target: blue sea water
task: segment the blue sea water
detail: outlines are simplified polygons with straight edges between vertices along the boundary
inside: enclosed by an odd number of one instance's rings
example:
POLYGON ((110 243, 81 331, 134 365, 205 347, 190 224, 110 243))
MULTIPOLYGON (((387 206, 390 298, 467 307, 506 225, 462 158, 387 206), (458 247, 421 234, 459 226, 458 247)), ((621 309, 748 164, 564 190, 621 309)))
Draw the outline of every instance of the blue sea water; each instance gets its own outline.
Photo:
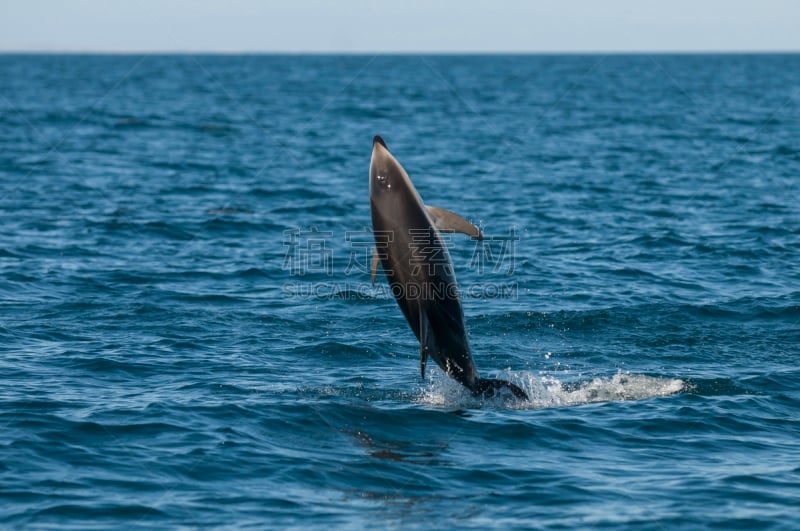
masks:
POLYGON ((372 56, 2 55, 0 68, 0 526, 49 528, 214 527, 484 528, 489 527, 794 528, 800 516, 800 55, 372 56), (430 364, 425 380, 419 374, 418 345, 382 278, 370 285, 371 236, 367 173, 373 134, 382 134, 427 203, 456 211, 483 227, 484 244, 454 235, 448 238, 477 367, 483 375, 510 378, 533 396, 530 403, 476 399, 430 364))

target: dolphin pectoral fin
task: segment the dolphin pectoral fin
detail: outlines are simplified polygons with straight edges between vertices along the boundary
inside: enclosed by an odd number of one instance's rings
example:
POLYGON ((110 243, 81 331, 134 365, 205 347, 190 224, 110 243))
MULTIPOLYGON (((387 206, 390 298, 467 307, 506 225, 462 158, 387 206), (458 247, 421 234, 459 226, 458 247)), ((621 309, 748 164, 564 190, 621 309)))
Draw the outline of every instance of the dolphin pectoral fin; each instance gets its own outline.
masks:
POLYGON ((424 379, 427 359, 427 348, 421 341, 420 346, 420 364, 421 378, 424 379))
POLYGON ((371 267, 371 281, 373 286, 374 286, 376 278, 378 263, 379 265, 379 257, 377 247, 375 247, 373 253, 371 267))
POLYGON ((419 331, 420 351, 420 364, 421 376, 424 380, 428 353, 430 349, 428 342, 433 340, 433 335, 430 329, 430 324, 426 314, 420 304, 419 311, 419 331))
POLYGON ((479 229, 474 225, 455 213, 451 211, 432 206, 426 206, 427 211, 437 229, 441 231, 450 232, 457 232, 465 234, 475 239, 482 240, 482 235, 479 229))

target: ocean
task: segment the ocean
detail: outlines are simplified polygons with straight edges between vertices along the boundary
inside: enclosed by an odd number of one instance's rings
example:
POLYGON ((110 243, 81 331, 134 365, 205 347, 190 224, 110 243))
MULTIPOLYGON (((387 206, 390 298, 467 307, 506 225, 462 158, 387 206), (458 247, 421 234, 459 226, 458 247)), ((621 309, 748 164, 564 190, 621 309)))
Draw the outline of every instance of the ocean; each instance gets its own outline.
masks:
POLYGON ((800 55, 611 55, 374 55, 0 55, 0 526, 61 529, 195 527, 406 529, 467 528, 798 528, 800 507, 800 55), (429 363, 425 379, 419 375, 419 346, 380 272, 374 287, 369 280, 372 237, 368 195, 368 171, 373 136, 380 133, 427 203, 454 211, 482 227, 484 241, 447 234, 475 361, 482 376, 507 378, 527 391, 531 402, 476 398, 429 363))

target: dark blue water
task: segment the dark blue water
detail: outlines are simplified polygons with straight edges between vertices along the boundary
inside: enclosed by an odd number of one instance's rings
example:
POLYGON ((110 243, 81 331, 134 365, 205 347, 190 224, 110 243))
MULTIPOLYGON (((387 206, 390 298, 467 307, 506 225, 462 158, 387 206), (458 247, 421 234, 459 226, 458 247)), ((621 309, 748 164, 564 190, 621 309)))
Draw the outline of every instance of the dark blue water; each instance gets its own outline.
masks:
POLYGON ((800 513, 800 55, 511 57, 5 56, 0 61, 0 526, 59 527, 203 526, 400 528, 589 526, 791 528, 800 513), (374 288, 369 283, 370 221, 367 187, 372 136, 381 133, 428 203, 454 210, 483 226, 484 245, 456 235, 448 239, 477 365, 483 375, 508 377, 532 394, 531 404, 475 399, 430 364, 426 380, 419 376, 418 345, 381 276, 374 288))

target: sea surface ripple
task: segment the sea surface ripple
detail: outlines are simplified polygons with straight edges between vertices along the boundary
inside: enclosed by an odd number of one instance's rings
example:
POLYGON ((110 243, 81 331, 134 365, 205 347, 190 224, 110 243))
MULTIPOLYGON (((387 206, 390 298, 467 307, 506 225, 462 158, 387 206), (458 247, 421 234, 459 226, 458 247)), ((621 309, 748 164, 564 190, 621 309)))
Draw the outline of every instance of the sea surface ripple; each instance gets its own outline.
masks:
POLYGON ((800 55, 373 56, 0 55, 0 526, 46 528, 217 527, 420 528, 639 527, 793 528, 800 513, 800 55), (457 235, 448 238, 477 366, 484 375, 510 378, 532 395, 531 403, 475 399, 433 367, 420 379, 417 344, 383 279, 370 285, 371 237, 367 175, 373 134, 382 134, 428 203, 456 211, 480 225, 488 238, 481 244, 457 235))

